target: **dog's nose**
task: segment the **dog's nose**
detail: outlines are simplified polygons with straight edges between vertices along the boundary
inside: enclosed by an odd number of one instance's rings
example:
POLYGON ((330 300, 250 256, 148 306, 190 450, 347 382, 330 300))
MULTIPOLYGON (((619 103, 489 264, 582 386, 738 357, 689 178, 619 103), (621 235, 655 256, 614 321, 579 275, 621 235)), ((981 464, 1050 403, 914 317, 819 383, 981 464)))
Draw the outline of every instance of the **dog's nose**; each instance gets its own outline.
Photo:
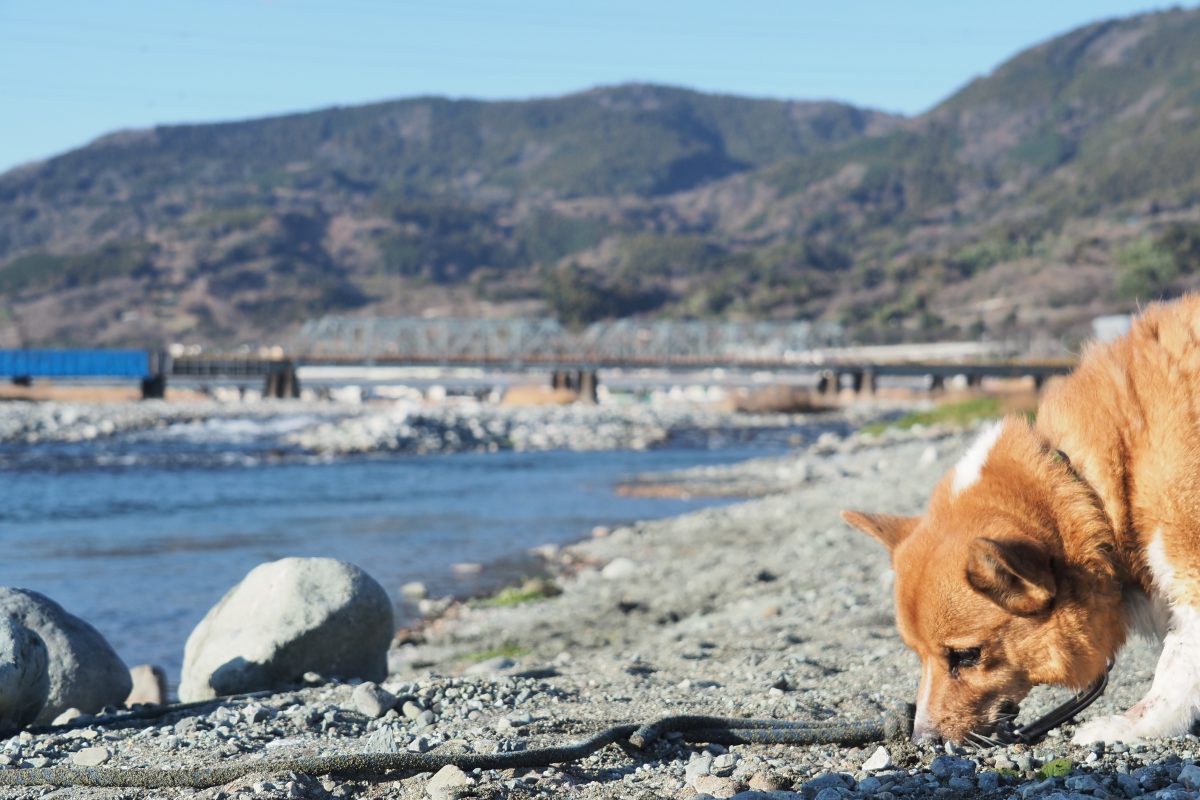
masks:
POLYGON ((919 744, 925 742, 936 743, 940 738, 935 728, 922 720, 918 720, 914 725, 914 729, 910 738, 911 742, 919 744))

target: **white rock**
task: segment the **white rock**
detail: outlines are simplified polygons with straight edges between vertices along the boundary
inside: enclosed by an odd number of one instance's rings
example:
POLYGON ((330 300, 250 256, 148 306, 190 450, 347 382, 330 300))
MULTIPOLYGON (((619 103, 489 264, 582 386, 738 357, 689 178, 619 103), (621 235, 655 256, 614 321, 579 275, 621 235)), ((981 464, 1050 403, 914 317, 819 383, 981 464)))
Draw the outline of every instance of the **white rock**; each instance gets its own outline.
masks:
POLYGON ((872 754, 862 765, 863 770, 869 772, 884 770, 891 768, 893 764, 889 751, 884 746, 879 746, 872 754))
POLYGON ((111 754, 107 748, 99 746, 93 746, 84 748, 72 754, 71 759, 75 765, 91 767, 98 766, 104 763, 110 758, 111 754))
POLYGON ((708 755, 703 755, 698 758, 688 763, 685 768, 685 779, 688 784, 694 784, 696 780, 701 777, 709 774, 714 760, 712 756, 708 755))
POLYGON ((446 765, 439 770, 430 780, 426 786, 426 791, 430 797, 436 800, 456 797, 466 789, 474 785, 475 780, 458 767, 453 765, 446 765))
POLYGON ((428 592, 425 583, 418 581, 413 581, 403 585, 400 590, 402 595, 406 598, 418 600, 426 597, 428 592))
POLYGON ((394 632, 392 603, 380 584, 356 566, 329 558, 287 558, 257 566, 210 611, 187 639, 178 698, 185 703, 230 694, 278 688, 301 680, 306 673, 315 672, 328 677, 359 678, 381 682, 387 676, 387 650, 394 632))
POLYGON ((611 580, 616 580, 623 579, 630 576, 636 572, 637 566, 633 560, 625 557, 617 557, 608 563, 601 571, 601 575, 604 579, 611 580))

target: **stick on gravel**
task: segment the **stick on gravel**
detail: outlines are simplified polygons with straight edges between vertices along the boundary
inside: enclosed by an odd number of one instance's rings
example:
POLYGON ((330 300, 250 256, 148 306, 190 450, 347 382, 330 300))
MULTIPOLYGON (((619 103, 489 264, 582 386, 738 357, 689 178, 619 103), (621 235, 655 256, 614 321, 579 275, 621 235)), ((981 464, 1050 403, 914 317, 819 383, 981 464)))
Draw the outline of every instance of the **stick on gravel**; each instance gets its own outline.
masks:
POLYGON ((495 754, 450 753, 442 754, 384 753, 246 761, 217 767, 182 769, 100 767, 49 767, 0 770, 0 786, 67 786, 205 789, 222 785, 252 773, 294 772, 311 775, 337 774, 362 778, 380 778, 392 772, 412 773, 434 771, 451 764, 464 770, 533 768, 579 760, 609 745, 626 741, 643 748, 665 733, 678 732, 690 741, 773 744, 855 744, 907 736, 911 728, 911 712, 906 709, 889 712, 879 720, 868 722, 803 722, 694 716, 664 718, 643 725, 629 724, 615 725, 579 742, 562 746, 495 754))

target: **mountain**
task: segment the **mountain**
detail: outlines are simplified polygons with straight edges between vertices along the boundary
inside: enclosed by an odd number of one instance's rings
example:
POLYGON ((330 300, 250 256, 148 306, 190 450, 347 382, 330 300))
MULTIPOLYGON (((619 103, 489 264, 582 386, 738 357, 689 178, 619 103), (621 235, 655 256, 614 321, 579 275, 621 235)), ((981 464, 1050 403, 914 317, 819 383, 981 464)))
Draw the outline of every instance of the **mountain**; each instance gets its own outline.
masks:
POLYGON ((422 98, 236 123, 166 127, 113 134, 81 149, 0 175, 0 343, 266 342, 285 337, 301 320, 326 313, 554 315, 571 324, 624 315, 839 320, 861 341, 1051 334, 1070 344, 1085 333, 1090 316, 1200 286, 1200 11, 1173 10, 1088 25, 1025 51, 911 120, 840 104, 746 99, 650 85, 610 86, 560 98, 505 103, 422 98))

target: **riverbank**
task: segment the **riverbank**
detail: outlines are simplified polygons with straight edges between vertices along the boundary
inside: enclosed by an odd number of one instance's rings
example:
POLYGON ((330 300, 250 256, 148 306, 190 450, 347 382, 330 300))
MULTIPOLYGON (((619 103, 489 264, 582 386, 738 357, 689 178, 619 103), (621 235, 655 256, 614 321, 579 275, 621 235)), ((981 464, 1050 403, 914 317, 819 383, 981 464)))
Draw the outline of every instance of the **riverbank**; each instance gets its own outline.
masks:
MULTIPOLYGON (((101 747, 106 766, 204 766, 216 761, 391 750, 485 752, 537 747, 574 739, 616 722, 685 713, 809 719, 864 719, 914 697, 917 661, 900 643, 892 618, 888 559, 882 548, 842 524, 837 513, 844 505, 906 514, 920 511, 935 480, 965 449, 967 434, 922 430, 880 438, 828 438, 793 457, 815 466, 777 495, 602 532, 587 541, 543 552, 559 594, 531 592, 516 604, 459 603, 398 641, 390 656, 389 690, 410 700, 376 720, 362 714, 349 685, 313 686, 191 716, 182 712, 150 725, 15 737, 2 750, 11 765, 68 764, 87 748, 101 747)), ((611 747, 578 763, 556 768, 468 773, 456 792, 475 797, 725 797, 752 790, 777 798, 890 797, 1135 797, 1184 797, 1200 745, 1195 736, 1101 751, 1069 746, 1069 728, 1041 745, 965 753, 899 744, 858 748, 769 746, 706 747, 671 741, 638 758, 611 747)), ((62 797, 359 797, 429 797, 429 774, 378 782, 265 772, 210 790, 63 790, 62 797)), ((1120 710, 1137 699, 1153 672, 1153 652, 1137 645, 1122 655, 1108 693, 1086 716, 1120 710)), ((724 469, 725 478, 752 485, 764 467, 752 462, 724 469)), ((1032 717, 1062 695, 1042 691, 1024 705, 1032 717)), ((8 796, 31 798, 44 795, 30 788, 8 796)))
MULTIPOLYGON (((203 436, 206 428, 242 421, 260 426, 273 420, 287 420, 286 429, 276 427, 278 448, 327 457, 372 453, 430 453, 515 451, 648 449, 682 437, 706 446, 725 446, 771 432, 846 420, 846 428, 877 413, 870 407, 817 414, 751 414, 717 410, 705 404, 682 402, 655 404, 633 402, 587 405, 519 407, 461 398, 445 402, 393 401, 366 404, 329 401, 276 400, 263 402, 149 401, 127 403, 0 402, 0 445, 29 445, 97 441, 146 431, 203 436)), ((793 445, 804 444, 802 437, 788 442, 793 445)))

